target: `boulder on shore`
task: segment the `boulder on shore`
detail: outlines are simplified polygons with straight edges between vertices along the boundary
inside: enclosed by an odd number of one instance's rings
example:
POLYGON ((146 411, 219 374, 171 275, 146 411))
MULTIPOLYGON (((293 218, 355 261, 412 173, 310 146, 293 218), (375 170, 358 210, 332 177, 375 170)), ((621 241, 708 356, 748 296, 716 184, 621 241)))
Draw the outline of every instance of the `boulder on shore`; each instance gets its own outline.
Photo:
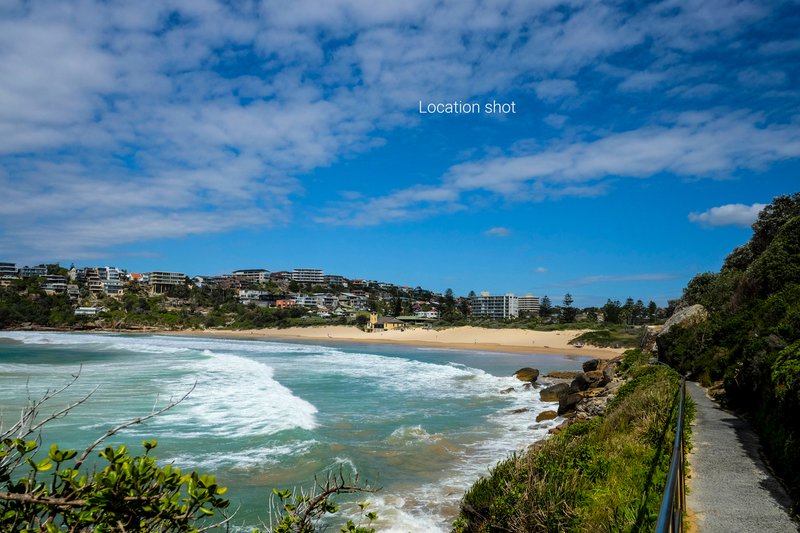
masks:
POLYGON ((573 393, 561 396, 559 403, 558 414, 560 415, 565 413, 569 411, 574 411, 577 404, 583 399, 583 395, 576 393, 573 393))
POLYGON ((560 397, 566 394, 570 388, 568 384, 564 383, 559 383, 546 388, 540 391, 540 397, 541 401, 548 402, 554 402, 559 401, 560 397))
POLYGON ((514 374, 520 381, 529 382, 534 382, 537 380, 540 373, 538 369, 528 367, 524 367, 515 372, 514 374))
POLYGON ((499 390, 500 394, 508 394, 515 391, 514 387, 507 387, 509 388, 499 390))
POLYGON ((586 361, 582 364, 583 372, 589 372, 594 371, 599 369, 601 363, 599 359, 591 359, 586 361))
POLYGON ((569 387, 569 393, 574 393, 578 392, 583 391, 589 388, 589 382, 586 377, 585 373, 581 373, 572 381, 569 387))
POLYGON ((553 410, 548 410, 539 414, 536 418, 536 422, 540 422, 554 419, 558 416, 557 412, 553 410))

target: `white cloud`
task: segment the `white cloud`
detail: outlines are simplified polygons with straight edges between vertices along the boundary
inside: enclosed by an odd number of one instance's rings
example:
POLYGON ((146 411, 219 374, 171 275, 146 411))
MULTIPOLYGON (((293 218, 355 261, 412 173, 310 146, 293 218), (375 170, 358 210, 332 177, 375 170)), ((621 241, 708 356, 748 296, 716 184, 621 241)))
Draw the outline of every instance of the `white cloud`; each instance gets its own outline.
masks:
POLYGON ((509 236, 512 232, 508 228, 502 227, 493 227, 486 231, 485 235, 492 237, 505 237, 509 236))
POLYGON ((577 84, 572 80, 566 79, 551 79, 535 83, 534 89, 538 97, 545 101, 551 102, 566 96, 573 96, 578 94, 577 84))
POLYGON ((330 222, 345 225, 369 225, 411 217, 418 218, 450 210, 457 204, 462 208, 466 192, 499 197, 509 201, 536 201, 567 196, 589 197, 604 194, 611 178, 647 178, 664 172, 687 177, 725 177, 739 169, 759 169, 777 161, 800 157, 800 122, 779 125, 763 126, 761 114, 727 113, 722 109, 711 112, 682 113, 664 123, 607 135, 594 140, 555 144, 531 153, 486 158, 452 166, 436 185, 396 191, 385 196, 350 204, 347 215, 330 222), (421 197, 427 198, 422 210, 415 209, 421 197), (384 210, 388 205, 391 209, 386 215, 384 210))
POLYGON ((540 273, 544 273, 548 272, 548 269, 545 267, 540 266, 535 269, 535 272, 540 273))
POLYGON ((759 214, 767 204, 755 203, 751 205, 739 204, 729 204, 711 208, 701 213, 693 212, 689 213, 688 218, 690 221, 707 226, 722 226, 733 225, 741 227, 748 227, 755 222, 759 214))
MULTIPOLYGON (((634 46, 650 46, 657 57, 673 50, 700 49, 762 17, 766 10, 744 0, 686 0, 657 4, 632 14, 612 6, 579 0, 531 2, 428 1, 420 0, 373 2, 367 0, 228 2, 213 0, 120 1, 80 0, 74 3, 36 0, 4 4, 0 21, 0 155, 0 242, 5 250, 27 246, 29 253, 93 254, 118 244, 284 222, 291 218, 294 195, 304 189, 299 176, 380 144, 383 131, 416 124, 412 106, 420 99, 466 98, 511 92, 543 79, 535 88, 546 103, 578 92, 572 77, 634 46)), ((532 199, 569 195, 594 195, 603 193, 602 177, 608 173, 695 172, 708 160, 706 173, 777 160, 795 152, 783 142, 794 126, 755 128, 755 145, 736 160, 737 136, 721 130, 722 142, 706 130, 657 125, 513 157, 486 159, 452 167, 440 184, 414 186, 372 199, 345 197, 342 203, 325 206, 320 221, 358 225, 423 217, 465 209, 464 192, 475 191, 532 199), (630 140, 637 150, 625 151, 630 140)), ((550 113, 548 124, 563 127, 563 118, 550 113)))
POLYGON ((565 124, 568 118, 567 116, 559 114, 551 114, 544 117, 543 121, 547 124, 554 128, 558 129, 562 128, 565 124))

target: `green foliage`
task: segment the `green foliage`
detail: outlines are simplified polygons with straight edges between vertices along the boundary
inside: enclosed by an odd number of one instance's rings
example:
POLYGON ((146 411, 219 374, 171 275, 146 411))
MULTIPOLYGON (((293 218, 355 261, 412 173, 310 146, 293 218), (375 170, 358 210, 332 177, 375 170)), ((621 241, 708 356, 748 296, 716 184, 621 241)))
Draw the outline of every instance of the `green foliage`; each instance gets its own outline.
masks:
MULTIPOLYGON (((316 488, 308 493, 301 491, 299 493, 288 490, 273 489, 273 497, 279 501, 273 508, 277 508, 276 514, 273 518, 272 533, 312 533, 318 530, 318 525, 325 516, 339 511, 339 506, 330 499, 333 495, 375 491, 367 485, 359 485, 357 475, 353 483, 348 482, 341 472, 336 476, 329 476, 323 484, 316 484, 316 488)), ((362 517, 358 524, 350 520, 339 530, 343 533, 375 533, 371 525, 378 517, 377 513, 365 511, 369 504, 361 501, 358 505, 362 517)), ((260 533, 257 529, 252 533, 260 533)))
POLYGON ((766 455, 779 475, 786 481, 795 505, 795 514, 800 510, 800 455, 796 451, 800 442, 800 424, 794 415, 800 407, 800 365, 798 353, 800 349, 800 194, 778 197, 760 214, 751 241, 731 252, 721 273, 701 274, 694 278, 684 292, 683 303, 701 303, 712 312, 707 322, 685 328, 677 327, 658 341, 660 357, 683 372, 688 372, 706 384, 721 380, 725 387, 725 400, 730 407, 747 413, 759 433, 766 455))
POLYGON ((729 310, 733 302, 733 294, 741 279, 742 272, 734 270, 727 270, 717 274, 708 272, 696 275, 689 283, 684 290, 683 301, 688 305, 701 304, 710 312, 729 310))
POLYGON ((107 464, 99 471, 88 473, 83 468, 83 457, 77 457, 77 450, 62 450, 53 443, 45 457, 40 459, 35 455, 39 447, 35 441, 7 438, 0 445, 0 458, 15 457, 16 464, 29 466, 29 471, 21 477, 15 477, 15 472, 3 472, 0 478, 0 529, 7 532, 35 530, 48 531, 123 531, 136 532, 169 531, 193 532, 230 504, 222 496, 227 490, 217 484, 214 477, 193 472, 185 474, 171 465, 159 467, 150 453, 156 446, 156 441, 143 441, 144 455, 132 457, 125 446, 107 447, 98 454, 107 464))
POLYGON ((761 255, 750 264, 745 273, 745 279, 755 296, 763 298, 779 290, 787 284, 800 283, 800 215, 786 222, 780 229, 761 255))
MULTIPOLYGON (((652 531, 666 478, 677 419, 677 396, 680 380, 676 373, 664 366, 650 367, 643 364, 646 356, 635 350, 627 352, 624 366, 633 378, 621 390, 605 416, 574 424, 525 453, 513 456, 499 464, 471 487, 462 500, 461 513, 453 527, 456 532, 523 531, 652 531)), ((689 408, 686 412, 688 421, 694 412, 689 408)))

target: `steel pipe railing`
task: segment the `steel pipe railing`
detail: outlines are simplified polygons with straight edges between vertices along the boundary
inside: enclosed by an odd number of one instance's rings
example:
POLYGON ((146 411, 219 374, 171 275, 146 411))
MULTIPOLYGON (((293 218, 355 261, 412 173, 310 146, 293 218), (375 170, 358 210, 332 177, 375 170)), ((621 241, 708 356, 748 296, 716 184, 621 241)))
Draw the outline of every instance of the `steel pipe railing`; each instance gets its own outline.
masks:
POLYGON ((683 425, 684 421, 683 411, 686 392, 686 383, 684 378, 681 383, 678 411, 678 420, 668 476, 662 500, 655 533, 677 533, 682 531, 682 520, 685 507, 685 476, 684 453, 685 449, 683 425))

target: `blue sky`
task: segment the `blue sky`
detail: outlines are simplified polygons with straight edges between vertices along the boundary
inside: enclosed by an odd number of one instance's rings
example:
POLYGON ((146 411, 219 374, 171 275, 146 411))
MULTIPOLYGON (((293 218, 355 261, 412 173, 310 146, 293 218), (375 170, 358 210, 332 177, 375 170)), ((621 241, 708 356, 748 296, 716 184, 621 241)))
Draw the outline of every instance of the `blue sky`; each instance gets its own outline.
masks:
POLYGON ((696 272, 718 269, 729 250, 747 240, 757 211, 776 195, 797 192, 800 163, 799 5, 796 1, 666 0, 659 2, 346 0, 281 2, 192 0, 123 2, 9 1, 0 4, 0 260, 121 266, 133 271, 178 270, 192 275, 222 273, 241 268, 322 267, 326 272, 444 290, 547 294, 557 302, 569 291, 579 306, 630 296, 666 304, 696 272), (419 103, 493 102, 514 102, 516 114, 419 114, 419 103))

